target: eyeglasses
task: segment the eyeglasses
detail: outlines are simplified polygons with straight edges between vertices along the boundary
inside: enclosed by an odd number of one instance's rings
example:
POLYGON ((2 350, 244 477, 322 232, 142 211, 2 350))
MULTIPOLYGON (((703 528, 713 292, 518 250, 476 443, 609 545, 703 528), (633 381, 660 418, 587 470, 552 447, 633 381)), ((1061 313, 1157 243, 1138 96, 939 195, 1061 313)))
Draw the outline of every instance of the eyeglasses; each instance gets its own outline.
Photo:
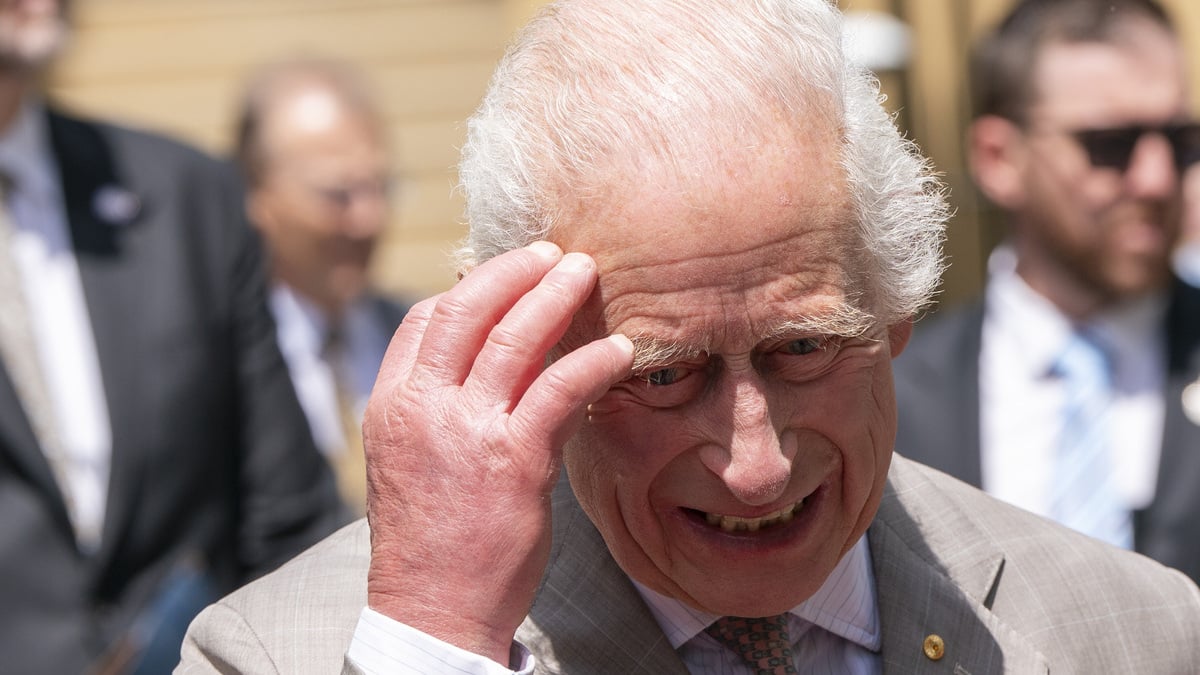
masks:
POLYGON ((1084 149, 1093 167, 1115 169, 1122 172, 1127 170, 1138 142, 1145 134, 1152 133, 1159 134, 1165 138, 1171 147, 1176 167, 1181 172, 1200 160, 1200 123, 1182 123, 1159 126, 1135 125, 1114 128, 1087 129, 1068 132, 1084 149))
POLYGON ((356 199, 387 199, 393 190, 391 178, 383 178, 348 182, 343 184, 323 185, 316 185, 310 186, 310 190, 330 205, 342 211, 349 209, 356 199))

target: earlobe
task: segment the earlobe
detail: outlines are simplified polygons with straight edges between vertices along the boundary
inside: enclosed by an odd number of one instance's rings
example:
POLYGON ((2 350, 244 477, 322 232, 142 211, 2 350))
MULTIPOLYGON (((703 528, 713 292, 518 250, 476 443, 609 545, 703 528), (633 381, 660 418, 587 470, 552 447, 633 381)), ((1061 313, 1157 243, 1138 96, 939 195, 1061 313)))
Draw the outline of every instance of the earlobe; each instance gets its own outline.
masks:
POLYGON ((892 359, 900 355, 906 346, 911 336, 913 327, 913 319, 910 317, 889 326, 888 331, 889 345, 892 359))
POLYGON ((1023 132, 1010 120, 994 115, 984 115, 971 123, 967 133, 968 161, 971 172, 977 185, 987 198, 1000 207, 1010 210, 1018 209, 1024 199, 1025 148, 1023 132))

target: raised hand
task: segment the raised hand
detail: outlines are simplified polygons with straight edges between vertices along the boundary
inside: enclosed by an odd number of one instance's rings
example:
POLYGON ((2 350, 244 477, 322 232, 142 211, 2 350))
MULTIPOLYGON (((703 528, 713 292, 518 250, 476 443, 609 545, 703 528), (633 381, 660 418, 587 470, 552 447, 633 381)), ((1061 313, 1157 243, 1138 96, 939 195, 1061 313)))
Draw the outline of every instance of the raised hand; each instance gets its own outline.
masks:
POLYGON ((554 244, 540 242, 502 255, 476 268, 451 290, 414 306, 391 343, 366 411, 363 430, 367 456, 372 555, 368 585, 370 606, 421 631, 506 664, 512 637, 529 608, 548 559, 550 530, 549 493, 559 472, 562 445, 581 425, 587 406, 630 372, 633 346, 624 336, 614 336, 583 346, 546 367, 546 354, 560 339, 597 280, 594 260, 582 253, 563 254, 554 244))

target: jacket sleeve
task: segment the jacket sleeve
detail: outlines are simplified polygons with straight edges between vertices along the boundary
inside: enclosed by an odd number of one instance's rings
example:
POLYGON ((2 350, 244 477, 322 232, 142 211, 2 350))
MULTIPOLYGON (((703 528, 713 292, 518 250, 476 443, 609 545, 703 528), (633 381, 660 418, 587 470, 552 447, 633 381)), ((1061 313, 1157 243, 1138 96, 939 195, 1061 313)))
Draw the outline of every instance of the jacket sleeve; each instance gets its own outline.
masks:
POLYGON ((227 171, 228 218, 235 223, 229 237, 228 253, 231 302, 231 336, 235 353, 241 452, 238 461, 238 550, 244 581, 263 575, 349 521, 351 514, 338 495, 332 470, 315 446, 276 339, 275 326, 266 302, 266 267, 260 238, 245 217, 241 188, 232 171, 227 171))

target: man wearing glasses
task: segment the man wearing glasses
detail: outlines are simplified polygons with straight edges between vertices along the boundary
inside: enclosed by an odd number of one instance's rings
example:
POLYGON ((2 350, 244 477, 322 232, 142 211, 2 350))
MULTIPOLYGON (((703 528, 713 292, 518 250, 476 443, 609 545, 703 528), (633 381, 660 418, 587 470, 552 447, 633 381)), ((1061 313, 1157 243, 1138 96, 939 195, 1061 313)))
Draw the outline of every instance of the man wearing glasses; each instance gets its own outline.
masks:
POLYGON ((1184 54, 1170 19, 1154 0, 1025 0, 976 48, 971 75, 975 118, 969 130, 969 164, 981 191, 1007 215, 1007 240, 990 258, 985 296, 972 306, 925 322, 896 366, 900 416, 897 452, 947 471, 1002 498, 1122 547, 1133 548, 1200 579, 1200 408, 1185 393, 1200 369, 1200 292, 1171 277, 1170 256, 1181 226, 1181 172, 1197 158, 1200 134, 1188 114, 1184 54))
POLYGON ((360 430, 362 414, 388 343, 408 308, 402 303, 370 286, 369 269, 379 238, 386 227, 393 208, 389 187, 390 159, 385 123, 366 81, 350 64, 322 58, 297 57, 266 65, 249 79, 239 112, 236 154, 247 181, 247 213, 267 244, 272 282, 268 304, 277 322, 279 343, 317 446, 334 467, 342 497, 360 516, 366 512, 365 472, 360 430))

